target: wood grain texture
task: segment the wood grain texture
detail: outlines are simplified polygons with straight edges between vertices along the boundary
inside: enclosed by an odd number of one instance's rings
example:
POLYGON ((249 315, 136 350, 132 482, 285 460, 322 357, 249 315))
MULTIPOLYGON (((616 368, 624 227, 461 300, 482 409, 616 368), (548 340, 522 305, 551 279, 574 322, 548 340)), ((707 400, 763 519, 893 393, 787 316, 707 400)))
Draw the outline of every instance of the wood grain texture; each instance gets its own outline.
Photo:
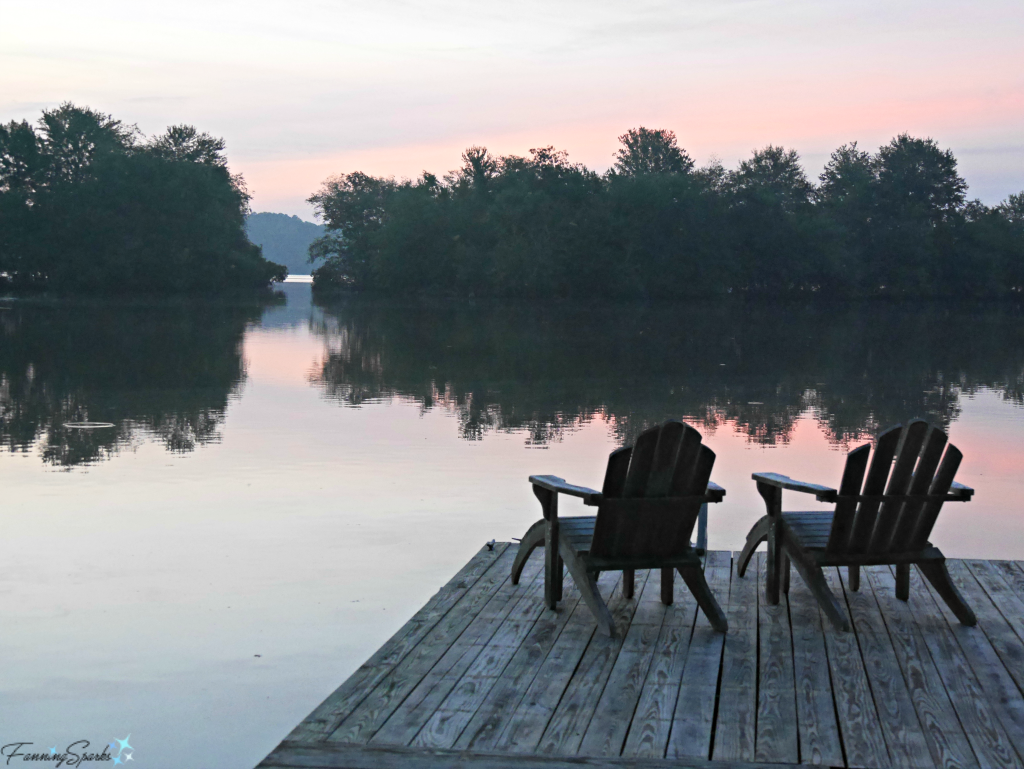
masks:
MULTIPOLYGON (((624 641, 622 637, 610 638, 598 633, 592 636, 575 672, 547 726, 537 747, 539 754, 573 755, 577 753, 605 685, 609 678, 624 641)), ((624 627, 629 624, 637 605, 637 598, 627 599, 618 591, 609 605, 617 626, 624 627)), ((650 571, 637 572, 636 581, 638 592, 642 595, 650 571)))
POLYGON ((860 591, 846 590, 846 599, 856 632, 858 642, 892 766, 901 769, 931 769, 935 765, 908 688, 904 679, 893 645, 870 587, 862 584, 860 591))
MULTIPOLYGON (((969 741, 981 767, 1020 767, 1020 744, 1015 751, 1013 740, 1024 740, 1024 712, 1019 706, 1019 693, 983 632, 962 626, 914 568, 911 572, 911 588, 913 616, 921 631, 969 741)), ((969 582, 974 580, 960 563, 950 560, 951 572, 963 588, 970 590, 969 582)), ((981 598, 982 591, 977 587, 976 599, 981 598)))
POLYGON ((487 613, 486 608, 494 601, 504 608, 516 593, 521 594, 521 587, 511 586, 510 569, 514 554, 511 549, 506 549, 487 572, 478 580, 443 618, 421 639, 420 643, 379 682, 364 700, 349 713, 327 739, 331 741, 359 744, 367 742, 412 691, 460 638, 466 632, 470 637, 470 644, 481 641, 495 631, 500 621, 500 614, 487 613))
POLYGON ((621 754, 656 650, 667 608, 661 601, 661 576, 655 571, 649 571, 627 634, 578 751, 579 755, 602 756, 617 756, 621 754))
MULTIPOLYGON (((674 587, 674 600, 672 605, 661 609, 664 615, 657 645, 633 719, 623 752, 624 756, 662 758, 666 752, 683 672, 698 611, 696 602, 692 594, 677 582, 674 587)), ((642 604, 635 616, 642 615, 650 604, 642 604)))
POLYGON ((792 641, 788 612, 788 598, 784 594, 777 605, 768 604, 766 593, 767 571, 767 559, 764 554, 758 553, 758 587, 759 609, 758 614, 760 663, 758 693, 755 760, 788 763, 798 763, 798 737, 792 641))
POLYGON ((1011 652, 1016 646, 1015 636, 994 604, 987 600, 984 591, 962 561, 948 561, 950 574, 958 588, 977 604, 985 619, 975 628, 967 628, 957 622, 948 608, 914 569, 911 586, 927 588, 935 605, 929 607, 936 623, 944 620, 958 646, 952 655, 958 664, 946 668, 964 680, 963 689, 965 699, 961 706, 968 712, 960 717, 973 746, 976 740, 984 744, 986 753, 992 762, 1007 762, 1017 767, 1024 756, 1024 699, 998 649, 1011 652), (970 698, 970 692, 979 690, 984 693, 982 703, 970 698), (1014 746, 1007 751, 1005 741, 1014 746), (968 727, 967 717, 973 720, 968 727))
POLYGON ((719 760, 754 761, 756 728, 758 662, 757 589, 757 572, 748 573, 744 579, 737 576, 739 553, 735 553, 732 560, 728 603, 726 609, 730 629, 724 641, 718 712, 712 758, 719 760))
MULTIPOLYGON (((711 750, 714 713, 725 634, 715 631, 705 613, 701 611, 697 615, 685 662, 666 755, 669 758, 693 757, 708 758, 711 750)), ((711 591, 717 595, 728 595, 731 566, 731 553, 714 550, 708 553, 705 568, 705 577, 711 591)))
POLYGON ((620 589, 621 572, 602 572, 596 586, 623 632, 618 640, 601 636, 573 581, 567 582, 557 612, 545 607, 543 558, 527 562, 519 586, 511 585, 509 564, 515 553, 502 543, 480 552, 389 641, 300 726, 260 767, 428 768, 457 766, 493 769, 520 767, 737 767, 807 765, 923 769, 1024 769, 1024 594, 1024 570, 1018 562, 948 561, 951 582, 977 611, 978 626, 964 626, 915 567, 909 573, 909 602, 899 601, 892 566, 862 566, 859 592, 844 585, 842 568, 825 567, 822 582, 849 612, 854 632, 839 632, 824 620, 818 602, 799 576, 775 607, 765 604, 765 554, 755 554, 755 569, 738 578, 734 553, 709 552, 703 571, 731 626, 728 634, 715 633, 681 579, 673 585, 672 605, 662 604, 660 571, 638 569, 636 598, 627 600, 620 589), (786 763, 748 763, 760 757, 786 763))
POLYGON ((534 752, 596 629, 595 624, 586 606, 577 603, 559 633, 555 634, 544 645, 547 649, 545 658, 535 667, 535 674, 527 681, 527 675, 513 676, 522 697, 499 698, 482 710, 466 733, 472 737, 464 743, 480 749, 495 749, 503 752, 524 753, 534 752))
POLYGON ((507 637, 510 627, 520 627, 527 616, 540 614, 542 609, 543 585, 542 559, 535 559, 525 566, 519 587, 504 585, 434 667, 424 677, 369 740, 373 743, 400 745, 408 745, 434 712, 444 703, 463 677, 478 667, 481 659, 494 659, 490 647, 501 644, 507 637), (473 632, 475 626, 493 628, 490 638, 481 632, 473 632), (482 618, 486 622, 477 624, 482 618))
MULTIPOLYGON (((559 612, 548 612, 538 621, 533 633, 515 653, 504 676, 497 681, 456 742, 456 747, 477 750, 491 750, 511 724, 511 716, 516 712, 528 692, 537 691, 534 687, 542 673, 550 678, 552 689, 546 693, 556 704, 572 676, 576 663, 572 659, 573 654, 581 657, 596 629, 594 619, 577 591, 570 596, 567 590, 567 598, 559 612)), ((602 594, 609 598, 620 582, 618 574, 605 574, 599 582, 602 594)), ((534 746, 549 716, 545 715, 535 739, 534 746)))
MULTIPOLYGON (((848 767, 886 767, 890 764, 877 712, 855 634, 837 629, 823 619, 823 628, 831 673, 838 720, 848 767)), ((837 596, 844 595, 837 567, 830 567, 823 570, 827 586, 837 596)))
MULTIPOLYGON (((984 590, 991 603, 998 607, 999 612, 1020 641, 1024 643, 1024 583, 1024 575, 1018 580, 1018 571, 1013 563, 1008 561, 986 561, 971 559, 963 562, 984 590)), ((1024 676, 1024 665, 1020 673, 1024 676)))
POLYGON ((935 765, 949 769, 979 765, 944 685, 908 603, 896 598, 894 578, 890 568, 882 566, 863 567, 862 590, 870 590, 883 616, 903 677, 909 691, 935 765))
POLYGON ((836 717, 824 633, 817 601, 800 576, 793 576, 788 597, 792 635, 800 759, 803 764, 840 766, 844 763, 839 729, 836 717))

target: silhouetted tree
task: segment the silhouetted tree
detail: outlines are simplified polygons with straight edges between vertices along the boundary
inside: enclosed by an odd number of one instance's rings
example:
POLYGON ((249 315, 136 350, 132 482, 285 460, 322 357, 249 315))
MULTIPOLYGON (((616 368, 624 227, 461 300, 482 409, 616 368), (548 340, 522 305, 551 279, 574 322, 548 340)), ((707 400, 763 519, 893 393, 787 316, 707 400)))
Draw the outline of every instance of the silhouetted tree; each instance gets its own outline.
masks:
POLYGON ((936 225, 956 215, 965 200, 966 182, 957 174, 957 161, 950 150, 941 150, 934 140, 914 138, 902 133, 880 149, 874 161, 878 182, 878 211, 894 222, 923 219, 936 225))
POLYGON ((226 145, 222 138, 216 138, 189 125, 169 126, 163 135, 154 138, 147 144, 147 149, 156 156, 169 160, 197 163, 220 167, 227 167, 227 161, 223 154, 226 145))
POLYGON ((772 296, 802 292, 844 296, 887 294, 938 296, 959 292, 990 296, 1016 294, 1022 282, 1024 247, 1019 196, 994 209, 966 201, 952 154, 928 140, 899 136, 873 156, 851 143, 834 151, 816 189, 806 176, 795 151, 769 145, 729 172, 716 159, 696 171, 670 131, 636 128, 624 134, 616 165, 602 178, 552 147, 533 148, 527 157, 491 155, 484 147, 471 147, 463 154, 463 165, 442 178, 426 173, 416 181, 378 178, 356 173, 331 178, 309 199, 325 222, 326 234, 309 248, 311 255, 326 260, 314 273, 314 287, 463 295, 673 297, 737 292, 772 296))
POLYGON ((138 129, 97 111, 68 104, 43 112, 37 131, 27 123, 9 123, 0 132, 0 282, 18 289, 41 288, 63 291, 119 292, 214 291, 236 288, 263 288, 286 274, 285 269, 262 258, 259 248, 248 241, 243 227, 250 199, 241 177, 230 175, 223 154, 224 142, 189 126, 176 126, 149 142, 141 142, 138 129))
POLYGON ((612 169, 615 173, 630 176, 665 173, 688 173, 693 169, 694 162, 685 151, 678 147, 677 139, 673 131, 661 129, 649 129, 641 127, 629 130, 617 138, 624 147, 615 153, 616 160, 612 169))

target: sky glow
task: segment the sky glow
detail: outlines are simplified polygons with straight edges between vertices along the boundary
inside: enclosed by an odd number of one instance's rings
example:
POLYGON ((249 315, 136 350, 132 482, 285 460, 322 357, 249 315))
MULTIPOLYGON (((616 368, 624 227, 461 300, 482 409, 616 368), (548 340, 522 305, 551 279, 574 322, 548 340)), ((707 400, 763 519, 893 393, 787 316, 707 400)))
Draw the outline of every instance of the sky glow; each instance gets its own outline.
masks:
POLYGON ((173 123, 189 123, 226 139, 231 169, 245 174, 256 209, 312 216, 305 199, 330 175, 348 170, 415 178, 425 169, 439 174, 458 166, 461 150, 474 143, 504 154, 552 144, 597 171, 609 167, 619 134, 637 125, 672 129, 699 165, 715 154, 730 168, 769 142, 796 148, 814 176, 837 145, 853 140, 872 150, 901 131, 932 137, 955 152, 971 195, 991 205, 1024 188, 1024 5, 1020 0, 871 2, 688 0, 672 2, 534 2, 472 3, 461 0, 348 2, 180 2, 172 4, 0 0, 0 120, 37 119, 40 111, 66 100, 104 110, 153 134, 173 123))

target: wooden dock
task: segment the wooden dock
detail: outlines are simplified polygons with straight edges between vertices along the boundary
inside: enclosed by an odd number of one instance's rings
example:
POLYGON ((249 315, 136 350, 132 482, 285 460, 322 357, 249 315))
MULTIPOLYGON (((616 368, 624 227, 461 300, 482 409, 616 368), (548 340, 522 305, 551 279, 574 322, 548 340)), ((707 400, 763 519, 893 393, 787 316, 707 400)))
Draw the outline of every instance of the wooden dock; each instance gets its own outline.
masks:
POLYGON ((623 599, 615 573, 602 574, 599 583, 622 632, 617 640, 601 635, 569 577, 558 612, 543 608, 542 552, 535 553, 519 586, 510 585, 509 573, 515 546, 502 543, 483 549, 391 639, 287 736, 258 768, 437 769, 447 767, 502 769, 591 767, 750 766, 810 764, 853 767, 1024 768, 1024 563, 1008 561, 950 560, 950 572, 980 620, 977 628, 962 627, 914 570, 909 603, 895 600, 893 575, 888 567, 863 568, 860 591, 847 590, 845 569, 826 570, 832 587, 845 600, 855 632, 837 632, 826 622, 798 574, 793 575, 791 593, 775 607, 764 603, 764 558, 740 580, 732 553, 709 552, 705 566, 706 579, 728 614, 729 634, 714 633, 679 579, 671 608, 659 603, 659 576, 637 571, 636 599, 623 599))

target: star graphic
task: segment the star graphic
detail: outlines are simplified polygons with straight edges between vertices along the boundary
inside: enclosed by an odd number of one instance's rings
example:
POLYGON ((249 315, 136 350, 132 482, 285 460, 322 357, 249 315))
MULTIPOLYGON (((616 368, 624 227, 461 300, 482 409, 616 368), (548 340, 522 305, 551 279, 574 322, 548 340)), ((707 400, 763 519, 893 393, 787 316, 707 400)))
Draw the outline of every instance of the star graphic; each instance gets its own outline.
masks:
POLYGON ((122 764, 123 763, 120 758, 121 757, 115 756, 113 760, 114 765, 122 764))
POLYGON ((55 747, 51 747, 50 750, 50 755, 52 755, 56 754, 57 750, 55 747))
POLYGON ((125 756, 125 761, 129 761, 133 760, 132 754, 130 753, 126 753, 125 756))
POLYGON ((117 747, 115 743, 113 742, 111 743, 109 743, 109 747, 113 752, 113 750, 117 750, 117 747))
POLYGON ((116 742, 120 745, 119 753, 127 749, 131 750, 135 749, 129 744, 130 733, 124 740, 117 739, 116 742))

